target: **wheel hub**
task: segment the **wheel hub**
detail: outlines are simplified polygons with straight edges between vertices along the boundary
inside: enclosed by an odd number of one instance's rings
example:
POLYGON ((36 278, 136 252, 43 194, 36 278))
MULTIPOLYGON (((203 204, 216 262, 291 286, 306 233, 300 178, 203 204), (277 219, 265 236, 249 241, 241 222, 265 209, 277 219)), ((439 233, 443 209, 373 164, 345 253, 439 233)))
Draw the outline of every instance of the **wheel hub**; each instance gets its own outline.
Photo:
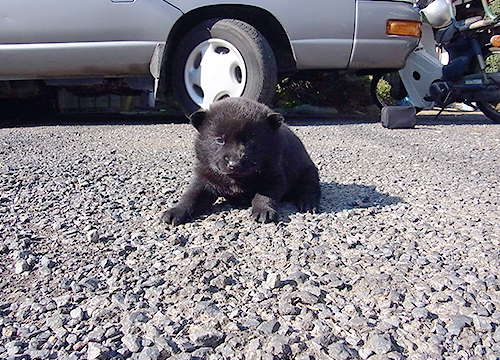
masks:
POLYGON ((184 72, 184 78, 187 92, 193 101, 202 108, 208 108, 211 103, 226 97, 238 97, 242 95, 245 88, 247 76, 245 62, 240 52, 232 44, 225 40, 215 38, 206 40, 195 47, 188 57, 184 72))

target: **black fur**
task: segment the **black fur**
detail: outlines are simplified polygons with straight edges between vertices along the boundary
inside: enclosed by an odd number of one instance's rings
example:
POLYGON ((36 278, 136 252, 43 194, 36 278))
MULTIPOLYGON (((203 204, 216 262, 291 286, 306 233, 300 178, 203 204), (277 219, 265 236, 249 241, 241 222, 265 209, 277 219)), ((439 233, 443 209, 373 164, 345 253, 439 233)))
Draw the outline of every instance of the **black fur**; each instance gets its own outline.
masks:
POLYGON ((218 197, 251 203, 253 217, 260 222, 277 221, 277 204, 282 200, 292 200, 301 212, 317 212, 320 198, 320 189, 318 172, 298 137, 283 123, 283 117, 264 105, 244 98, 228 98, 212 104, 209 110, 201 110, 191 115, 190 120, 199 133, 195 143, 195 148, 197 160, 194 177, 187 191, 176 206, 162 214, 162 220, 176 225, 187 222, 195 216, 207 212, 218 197))

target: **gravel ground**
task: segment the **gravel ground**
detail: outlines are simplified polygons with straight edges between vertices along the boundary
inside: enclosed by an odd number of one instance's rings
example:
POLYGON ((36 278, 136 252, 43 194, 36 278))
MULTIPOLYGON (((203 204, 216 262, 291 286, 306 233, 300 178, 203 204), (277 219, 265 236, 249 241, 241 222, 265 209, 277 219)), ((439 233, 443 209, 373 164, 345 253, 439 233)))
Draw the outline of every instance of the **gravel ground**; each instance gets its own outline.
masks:
POLYGON ((175 228, 157 221, 161 211, 173 205, 189 182, 193 160, 192 143, 196 131, 187 124, 63 124, 0 129, 0 359, 371 359, 500 359, 500 194, 500 128, 479 115, 445 116, 436 122, 420 115, 417 128, 410 130, 386 130, 378 123, 355 120, 347 121, 305 120, 291 122, 320 170, 322 201, 319 215, 301 214, 289 203, 282 206, 279 223, 262 225, 251 220, 249 209, 234 209, 220 201, 212 214, 175 228))

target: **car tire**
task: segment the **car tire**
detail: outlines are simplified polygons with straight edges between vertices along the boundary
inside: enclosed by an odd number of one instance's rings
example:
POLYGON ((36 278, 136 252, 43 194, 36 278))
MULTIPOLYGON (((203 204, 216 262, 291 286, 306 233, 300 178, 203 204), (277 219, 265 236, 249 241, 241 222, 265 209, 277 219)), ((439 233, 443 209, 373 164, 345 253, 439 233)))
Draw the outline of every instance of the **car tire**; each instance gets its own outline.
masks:
POLYGON ((252 26, 242 21, 234 19, 211 19, 201 23, 190 31, 180 43, 173 61, 173 81, 172 86, 174 95, 180 107, 188 115, 201 108, 207 108, 211 103, 226 97, 244 97, 268 104, 273 98, 277 81, 277 65, 273 51, 269 44, 262 34, 252 26))

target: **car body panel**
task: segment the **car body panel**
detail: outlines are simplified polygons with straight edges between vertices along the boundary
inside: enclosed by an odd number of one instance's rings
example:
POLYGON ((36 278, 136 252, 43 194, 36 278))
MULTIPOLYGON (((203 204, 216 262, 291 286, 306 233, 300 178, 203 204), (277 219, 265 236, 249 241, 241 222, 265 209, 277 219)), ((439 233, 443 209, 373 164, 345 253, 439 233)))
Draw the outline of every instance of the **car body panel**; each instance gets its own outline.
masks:
POLYGON ((0 80, 41 79, 56 77, 99 76, 114 76, 148 74, 150 61, 157 43, 166 41, 167 36, 173 24, 183 13, 161 0, 145 0, 130 2, 126 1, 114 2, 110 0, 23 0, 23 6, 19 5, 20 1, 5 2, 0 9, 0 80), (154 24, 154 26, 145 26, 145 24, 154 24))
POLYGON ((0 48, 1 64, 9 64, 0 70, 0 79, 4 78, 20 80, 25 79, 44 79, 58 77, 91 76, 106 76, 113 77, 148 74, 152 54, 157 44, 156 42, 136 41, 108 41, 104 42, 49 43, 29 44, 7 44, 0 48))
MULTIPOLYGON (((195 11, 209 9, 216 5, 220 8, 244 5, 265 11, 272 15, 282 27, 288 38, 297 70, 402 68, 406 57, 417 44, 418 37, 390 37, 385 34, 386 18, 419 19, 418 13, 412 10, 410 3, 402 1, 366 0, 311 0, 307 1, 263 0, 246 0, 237 3, 227 0, 210 1, 202 0, 104 0, 22 0, 5 2, 0 9, 0 80, 42 79, 80 77, 116 77, 142 75, 150 76, 150 61, 159 61, 154 50, 164 45, 176 23, 195 11)), ((170 66, 163 61, 162 66, 170 66)))
POLYGON ((179 10, 161 0, 143 0, 131 2, 114 2, 110 0, 21 0, 4 2, 0 8, 0 44, 25 43, 56 43, 89 42, 122 41, 165 41, 172 25, 182 14, 179 10))
MULTIPOLYGON (((418 42, 418 38, 412 37, 398 37, 386 35, 386 20, 391 19, 411 20, 420 21, 420 15, 412 9, 411 1, 356 0, 343 0, 327 1, 321 0, 297 1, 291 6, 289 1, 281 0, 255 0, 238 2, 243 5, 256 6, 272 14, 286 31, 290 41, 298 70, 321 69, 358 69, 403 68, 405 60, 411 50, 415 48, 418 42), (320 8, 320 12, 310 10, 320 8)), ((176 0, 171 3, 186 13, 202 7, 208 6, 206 1, 194 0, 176 0)), ((216 4, 235 4, 229 0, 218 0, 216 4)))

